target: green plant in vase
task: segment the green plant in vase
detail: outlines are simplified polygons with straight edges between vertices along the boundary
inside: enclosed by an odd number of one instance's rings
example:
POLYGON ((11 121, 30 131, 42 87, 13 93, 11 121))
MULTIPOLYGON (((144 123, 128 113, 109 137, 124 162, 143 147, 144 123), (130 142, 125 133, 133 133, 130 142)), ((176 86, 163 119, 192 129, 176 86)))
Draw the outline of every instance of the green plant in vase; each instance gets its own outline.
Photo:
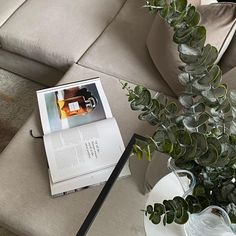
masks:
POLYGON ((181 110, 174 102, 169 101, 162 93, 153 97, 148 89, 140 85, 132 89, 125 83, 123 88, 127 90, 131 109, 140 111, 139 119, 146 121, 155 128, 155 132, 144 141, 137 140, 133 148, 134 153, 141 159, 144 155, 150 159, 153 151, 157 151, 168 154, 174 161, 176 167, 192 172, 196 179, 196 184, 191 195, 184 198, 177 196, 170 200, 166 200, 161 203, 147 206, 145 213, 154 224, 158 224, 162 220, 164 224, 176 223, 183 224, 188 221, 189 213, 198 213, 210 205, 217 205, 226 210, 232 222, 236 224, 236 186, 235 182, 236 154, 236 91, 229 90, 226 84, 222 83, 222 72, 218 65, 214 64, 218 55, 217 49, 209 44, 205 45, 206 29, 199 25, 200 15, 194 6, 188 5, 186 0, 175 0, 171 1, 161 0, 146 1, 146 6, 153 12, 158 12, 174 30, 173 40, 178 46, 179 56, 184 65, 180 67, 179 82, 184 86, 184 90, 179 97, 179 102, 182 106, 181 110))

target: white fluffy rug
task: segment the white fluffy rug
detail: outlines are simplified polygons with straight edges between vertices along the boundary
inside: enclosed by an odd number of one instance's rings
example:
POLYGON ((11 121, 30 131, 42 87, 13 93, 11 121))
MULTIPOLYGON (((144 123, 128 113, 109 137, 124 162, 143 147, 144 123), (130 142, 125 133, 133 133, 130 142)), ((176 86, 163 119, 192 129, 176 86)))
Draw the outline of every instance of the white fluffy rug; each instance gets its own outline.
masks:
MULTIPOLYGON (((1 109, 0 116, 0 152, 4 149, 15 134, 29 116, 37 104, 35 91, 39 89, 43 88, 43 86, 1 69, 0 70, 0 105, 1 109)), ((0 227, 0 236, 16 236, 16 235, 0 227)))

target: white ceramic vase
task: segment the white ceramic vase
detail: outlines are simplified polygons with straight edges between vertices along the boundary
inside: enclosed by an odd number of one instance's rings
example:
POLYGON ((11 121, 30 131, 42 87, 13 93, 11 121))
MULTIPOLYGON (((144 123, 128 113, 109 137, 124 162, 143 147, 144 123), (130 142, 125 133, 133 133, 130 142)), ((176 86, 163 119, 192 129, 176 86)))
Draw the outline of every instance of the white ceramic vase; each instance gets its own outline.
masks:
MULTIPOLYGON (((232 236, 236 235, 236 229, 235 225, 232 225, 229 217, 225 210, 217 206, 210 206, 202 211, 202 212, 194 214, 190 214, 188 222, 184 225, 178 225, 173 223, 164 227, 162 223, 158 225, 153 225, 148 219, 148 217, 144 216, 144 223, 147 236, 155 236, 157 232, 162 233, 159 235, 172 236, 204 236, 232 236)), ((168 168, 173 172, 165 176, 156 184, 149 194, 146 206, 150 204, 152 205, 156 202, 161 202, 165 199, 171 199, 175 196, 180 196, 185 197, 189 194, 191 194, 194 187, 196 183, 195 179, 192 173, 188 171, 179 169, 174 165, 174 161, 170 158, 168 162, 168 168)))

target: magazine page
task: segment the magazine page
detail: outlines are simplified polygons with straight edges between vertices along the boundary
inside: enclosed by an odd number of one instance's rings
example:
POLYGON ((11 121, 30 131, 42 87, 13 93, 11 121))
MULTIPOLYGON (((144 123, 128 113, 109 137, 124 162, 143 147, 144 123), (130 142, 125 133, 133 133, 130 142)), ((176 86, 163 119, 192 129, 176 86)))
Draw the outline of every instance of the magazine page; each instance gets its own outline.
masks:
POLYGON ((65 129, 74 127, 109 118, 111 118, 112 114, 100 80, 99 78, 95 78, 77 82, 66 84, 51 88, 41 90, 37 91, 37 95, 39 107, 41 121, 44 134, 46 134, 65 129))
POLYGON ((107 119, 85 125, 72 128, 61 131, 51 133, 51 134, 44 135, 44 143, 49 166, 53 183, 63 181, 77 176, 86 174, 113 166, 116 164, 124 150, 124 146, 118 126, 114 118, 107 119))
MULTIPOLYGON (((102 183, 108 180, 114 168, 114 167, 115 166, 104 169, 88 174, 87 174, 63 181, 57 183, 53 183, 51 177, 50 171, 49 170, 49 175, 51 194, 53 196, 61 196, 61 195, 69 193, 74 192, 81 189, 82 188, 87 187, 93 185, 97 185, 102 183)), ((119 178, 127 176, 131 174, 129 168, 128 163, 126 163, 119 176, 119 178)))

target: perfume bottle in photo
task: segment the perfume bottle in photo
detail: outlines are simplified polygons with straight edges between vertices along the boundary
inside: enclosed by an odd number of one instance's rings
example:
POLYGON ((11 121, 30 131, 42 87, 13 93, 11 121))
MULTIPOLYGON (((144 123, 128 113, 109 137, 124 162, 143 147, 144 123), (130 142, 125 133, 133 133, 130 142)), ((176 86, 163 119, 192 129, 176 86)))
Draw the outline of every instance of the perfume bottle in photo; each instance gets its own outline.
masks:
POLYGON ((75 115, 85 115, 92 111, 96 106, 96 99, 92 96, 85 98, 85 96, 77 96, 66 98, 64 98, 58 94, 57 95, 57 103, 59 111, 60 118, 63 119, 68 118, 75 115))

